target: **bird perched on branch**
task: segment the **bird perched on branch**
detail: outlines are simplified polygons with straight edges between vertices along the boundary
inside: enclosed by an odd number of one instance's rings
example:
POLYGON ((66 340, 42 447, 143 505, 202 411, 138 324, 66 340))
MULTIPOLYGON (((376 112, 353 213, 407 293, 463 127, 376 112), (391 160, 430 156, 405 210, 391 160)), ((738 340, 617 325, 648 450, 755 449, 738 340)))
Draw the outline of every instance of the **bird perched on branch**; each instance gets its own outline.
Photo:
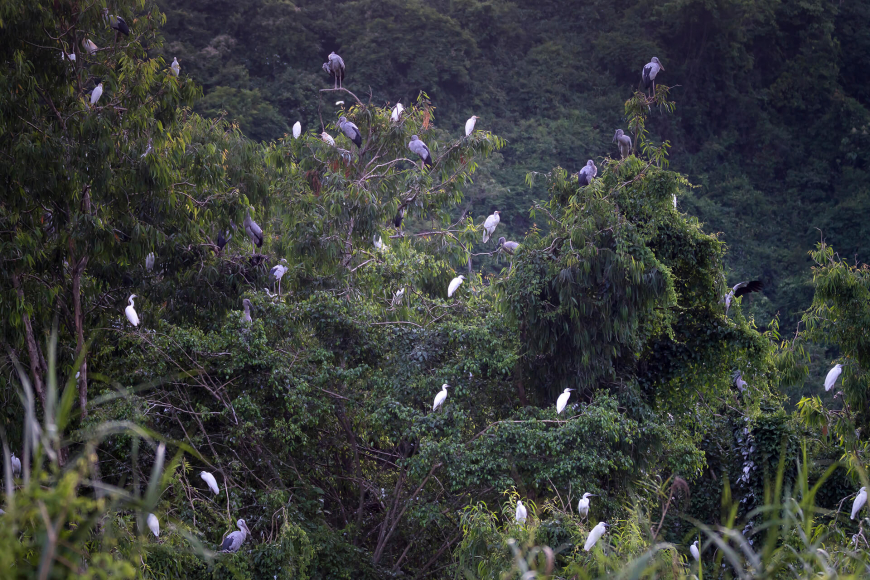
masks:
POLYGON ((216 495, 220 493, 220 490, 214 475, 206 471, 202 471, 200 475, 201 479, 206 482, 211 491, 216 495))
POLYGON ((442 389, 436 396, 433 403, 433 412, 437 410, 443 404, 446 399, 447 395, 447 390, 450 386, 446 383, 442 385, 442 389))
POLYGON ((221 546, 221 551, 223 552, 232 553, 237 552, 245 541, 250 531, 243 519, 238 519, 237 524, 239 530, 231 533, 225 538, 221 546))
POLYGON ((452 297, 464 280, 464 275, 460 275, 453 279, 450 283, 448 287, 448 297, 452 297))
POLYGON ((830 391, 833 387, 842 372, 843 364, 836 364, 828 373, 825 380, 825 390, 830 391))
POLYGON ((652 88, 652 95, 655 96, 655 80, 657 75, 660 71, 664 71, 664 68, 657 57, 652 57, 651 61, 645 65, 642 71, 642 82, 645 90, 652 88))
POLYGON ((130 36, 130 29, 126 22, 122 17, 113 15, 108 16, 110 27, 120 33, 126 36, 130 36))
POLYGON ((697 539, 690 547, 690 552, 693 558, 696 562, 701 560, 700 559, 700 552, 698 546, 699 542, 697 539))
MULTIPOLYGON (((278 295, 280 298, 281 292, 281 280, 283 276, 288 270, 287 266, 282 264, 278 264, 270 269, 270 275, 275 279, 278 289, 278 295)), ((280 261, 286 263, 285 258, 280 261)))
POLYGON ((173 61, 170 67, 172 74, 176 77, 178 77, 180 73, 180 65, 176 57, 174 57, 173 61))
MULTIPOLYGON (((243 299, 243 311, 244 309, 242 320, 246 323, 252 323, 251 310, 251 303, 249 299, 243 299)), ((210 475, 212 474, 207 474, 210 475)))
POLYGON ((90 102, 92 108, 98 101, 103 93, 103 83, 101 82, 91 91, 90 102))
POLYGON ((408 148, 414 153, 418 155, 426 166, 431 167, 433 164, 429 149, 425 143, 416 135, 412 135, 411 140, 408 145, 408 148))
POLYGON ((403 105, 398 101, 391 111, 391 122, 397 122, 402 114, 404 109, 403 105))
POLYGON ((617 129, 613 141, 613 142, 617 143, 620 154, 622 159, 624 159, 631 153, 632 142, 630 137, 624 133, 623 129, 617 129))
POLYGON ((128 305, 125 309, 125 315, 132 326, 137 327, 139 323, 139 318, 134 307, 134 299, 138 295, 132 294, 128 299, 128 305))
POLYGON ((21 477, 22 467, 20 459, 16 457, 12 452, 10 461, 12 473, 13 477, 21 477))
POLYGON ((725 298, 726 310, 726 314, 727 314, 733 299, 749 293, 762 291, 763 287, 763 283, 758 280, 754 281, 746 281, 736 284, 725 298))
POLYGON ((562 394, 558 397, 557 402, 557 414, 561 414, 561 413, 565 408, 567 404, 570 397, 570 392, 574 389, 566 388, 562 394))
POLYGON ((590 532, 584 545, 584 550, 588 552, 597 542, 604 534, 609 526, 606 522, 599 522, 590 532))
POLYGON ((332 136, 327 133, 325 131, 321 133, 321 139, 326 143, 331 146, 335 147, 335 142, 332 136))
POLYGON ((334 88, 341 88, 345 73, 345 64, 342 58, 333 51, 328 57, 328 61, 322 64, 322 69, 335 78, 334 79, 334 88))
POLYGON ((594 163, 594 161, 590 159, 582 169, 578 173, 578 183, 582 186, 589 185, 594 177, 597 176, 597 168, 594 163))
POLYGON ((256 222, 252 220, 250 213, 250 209, 248 209, 244 221, 244 225, 245 231, 252 243, 252 253, 255 253, 254 245, 258 248, 262 246, 264 239, 263 231, 256 222))
POLYGON ((743 380, 741 371, 737 370, 732 375, 733 384, 737 388, 740 393, 744 392, 745 388, 749 386, 747 382, 743 380))
POLYGON ((397 230, 401 228, 402 221, 404 217, 406 212, 406 208, 404 206, 400 206, 397 211, 397 213, 393 221, 394 225, 397 230))
POLYGON ((160 530, 159 522, 157 518, 153 513, 149 513, 146 521, 148 526, 150 530, 154 535, 154 536, 159 538, 159 534, 160 530))
POLYGON ((98 49, 97 45, 89 39, 85 38, 82 41, 82 45, 83 47, 89 55, 93 55, 98 49))
POLYGON ((362 139, 361 134, 357 126, 353 123, 349 121, 343 115, 339 119, 339 126, 343 133, 359 148, 362 146, 362 139))
POLYGON ((483 228, 484 230, 482 239, 484 243, 488 242, 493 233, 500 222, 499 211, 495 211, 492 215, 488 216, 484 223, 483 228))
POLYGON ((596 495, 587 492, 583 494, 582 498, 578 502, 578 511, 579 515, 585 519, 588 515, 590 503, 590 498, 596 495))
POLYGON ((153 252, 150 252, 146 257, 145 263, 146 271, 150 273, 153 269, 155 261, 155 256, 153 252))
POLYGON ((527 508, 523 505, 522 501, 518 500, 516 510, 515 517, 516 523, 521 524, 525 524, 527 517, 527 508))
POLYGON ((476 123, 476 121, 480 118, 476 116, 472 116, 472 117, 468 119, 465 125, 465 132, 466 136, 470 136, 470 135, 474 130, 476 123))
POLYGON ((867 494, 866 487, 861 487, 853 503, 851 514, 851 520, 855 520, 856 516, 867 502, 867 494))
POLYGON ((292 134, 294 139, 298 139, 301 135, 302 130, 301 126, 301 122, 297 121, 293 126, 292 130, 292 134))
POLYGON ((518 248, 520 244, 516 242, 512 241, 508 241, 503 237, 499 237, 499 248, 503 250, 507 253, 511 255, 515 253, 518 248))

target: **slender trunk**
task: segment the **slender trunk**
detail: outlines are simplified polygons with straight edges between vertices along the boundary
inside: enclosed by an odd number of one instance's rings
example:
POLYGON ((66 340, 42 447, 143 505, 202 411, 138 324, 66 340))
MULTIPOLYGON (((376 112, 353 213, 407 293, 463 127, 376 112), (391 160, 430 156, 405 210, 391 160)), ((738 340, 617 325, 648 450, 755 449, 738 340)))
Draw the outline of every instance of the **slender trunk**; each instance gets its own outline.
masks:
POLYGON ((46 370, 41 368, 40 361, 42 358, 40 354, 38 344, 35 338, 30 318, 24 306, 24 293, 20 283, 20 274, 14 273, 12 276, 12 281, 22 307, 22 315, 25 332, 25 340, 28 353, 29 363, 31 374, 31 381, 44 409, 45 406, 45 395, 43 379, 43 374, 46 370))
MULTIPOLYGON (((523 357, 520 357, 515 364, 514 371, 514 382, 518 397, 522 406, 528 406, 528 401, 526 397, 523 380, 523 357)), ((520 330, 520 343, 525 345, 525 322, 522 322, 520 330)))
POLYGON ((344 267, 348 267, 352 259, 352 234, 354 227, 354 219, 351 217, 345 241, 345 247, 343 251, 342 266, 344 267))
MULTIPOLYGON (((76 359, 80 356, 84 347, 83 322, 83 311, 81 301, 81 281, 88 259, 87 257, 83 257, 77 262, 71 258, 70 264, 74 264, 72 274, 72 290, 74 310, 74 322, 76 337, 76 359)), ((82 361, 79 371, 78 385, 80 409, 82 414, 82 418, 86 418, 88 414, 87 409, 87 358, 86 354, 82 361)))
POLYGON ((359 502, 356 517, 356 531, 353 542, 357 546, 358 535, 361 528, 365 497, 366 494, 356 438, 351 428, 346 416, 343 403, 338 400, 338 418, 346 434, 352 449, 353 453, 356 477, 359 483, 359 502))

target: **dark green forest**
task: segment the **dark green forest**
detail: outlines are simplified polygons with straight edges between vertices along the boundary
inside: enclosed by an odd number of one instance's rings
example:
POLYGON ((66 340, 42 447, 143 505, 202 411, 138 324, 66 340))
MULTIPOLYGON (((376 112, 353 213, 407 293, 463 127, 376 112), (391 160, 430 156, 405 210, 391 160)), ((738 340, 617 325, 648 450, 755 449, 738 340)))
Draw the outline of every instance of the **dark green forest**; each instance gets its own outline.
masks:
POLYGON ((867 176, 870 147, 870 2, 765 1, 483 2, 476 0, 396 1, 4 0, 0 3, 0 248, 2 510, 0 524, 0 578, 283 579, 866 578, 870 573, 866 498, 870 412, 870 199, 867 176), (341 89, 321 66, 334 50, 346 63, 341 89), (641 71, 654 55, 662 62, 654 91, 641 86, 641 71), (620 128, 634 147, 624 157, 613 138, 620 128), (414 135, 428 145, 430 164, 409 146, 414 135), (598 172, 588 182, 577 173, 591 158, 598 172), (484 225, 497 210, 500 220, 488 241, 484 225))

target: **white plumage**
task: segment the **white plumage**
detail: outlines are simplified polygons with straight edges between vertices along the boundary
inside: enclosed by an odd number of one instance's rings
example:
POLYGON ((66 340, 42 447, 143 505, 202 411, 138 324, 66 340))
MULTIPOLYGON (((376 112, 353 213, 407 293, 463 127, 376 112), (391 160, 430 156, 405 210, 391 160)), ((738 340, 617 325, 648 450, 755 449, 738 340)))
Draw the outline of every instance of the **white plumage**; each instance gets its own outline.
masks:
POLYGON ((403 105, 399 101, 393 108, 391 114, 391 121, 396 122, 398 121, 404 109, 403 105))
POLYGON ((206 482, 211 491, 216 494, 219 494, 220 492, 216 479, 210 472, 204 471, 200 475, 202 479, 206 482))
POLYGON ((335 146, 335 142, 333 138, 326 132, 324 130, 321 135, 321 139, 328 144, 334 147, 335 146))
POLYGON ((18 477, 21 475, 22 467, 20 459, 16 457, 14 453, 13 453, 10 460, 12 473, 13 477, 18 477))
POLYGON ((92 90, 90 100, 90 105, 93 106, 97 103, 103 93, 103 83, 101 82, 92 90))
POLYGON ((652 57, 651 61, 646 65, 644 67, 642 71, 642 82, 645 89, 649 89, 652 88, 652 94, 655 95, 655 79, 659 71, 663 71, 664 69, 657 57, 652 57))
POLYGON ((175 77, 178 77, 180 73, 180 65, 177 60, 178 59, 174 57, 173 61, 170 67, 170 68, 172 72, 175 77))
POLYGON ((139 323, 139 318, 134 307, 134 299, 138 296, 134 294, 129 297, 128 301, 128 305, 125 309, 125 315, 132 326, 137 327, 139 323))
POLYGON ((480 118, 476 116, 472 116, 472 117, 468 119, 465 125, 465 132, 466 136, 470 136, 470 135, 474 130, 476 123, 476 121, 480 118))
POLYGON ((301 126, 301 122, 298 121, 293 125, 292 130, 292 134, 294 139, 298 139, 301 135, 302 130, 301 126))
POLYGON ((403 287, 395 293, 391 302, 391 307, 394 307, 402 303, 403 298, 405 291, 403 287))
POLYGON ((447 384, 443 384, 442 389, 436 396, 433 403, 433 412, 439 408, 443 404, 446 399, 447 395, 447 388, 450 386, 447 384))
POLYGON ((690 547, 690 552, 695 561, 700 561, 700 554, 698 546, 699 541, 698 543, 697 539, 690 547))
POLYGON ((493 234, 496 228, 500 221, 499 211, 494 211, 494 213, 487 218, 484 223, 483 243, 487 242, 493 234))
POLYGON ((153 252, 151 252, 146 256, 145 263, 146 271, 151 272, 153 269, 155 261, 155 256, 153 252))
POLYGON ((584 167, 577 173, 578 179, 578 183, 583 186, 589 185, 594 177, 597 176, 597 168, 594 163, 594 161, 590 159, 584 167))
POLYGON ((577 505, 579 515, 584 518, 588 517, 589 508, 590 504, 590 497, 594 497, 594 494, 588 493, 588 492, 583 494, 582 498, 578 502, 578 507, 577 505))
POLYGON ((867 499, 867 492, 865 487, 861 487, 853 503, 851 514, 851 519, 854 520, 856 516, 866 503, 867 499))
POLYGON ((825 382, 825 390, 830 391, 833 387, 842 372, 842 364, 837 364, 829 371, 826 377, 825 382))
POLYGON ((86 51, 89 55, 93 55, 98 49, 97 45, 88 39, 82 39, 82 45, 86 51))
POLYGON ((384 249, 384 244, 380 236, 376 234, 373 238, 373 243, 376 250, 380 251, 384 249))
POLYGON ((604 522, 599 522, 590 532, 584 545, 584 550, 588 552, 597 542, 603 535, 606 531, 607 525, 609 525, 604 522))
POLYGON ((524 524, 527 518, 527 510, 520 500, 518 500, 516 510, 516 522, 519 524, 524 524))
MULTIPOLYGON (((287 266, 282 264, 278 264, 270 269, 270 274, 275 280, 277 284, 278 288, 278 294, 280 297, 281 291, 281 280, 283 276, 288 270, 287 266)), ((286 262, 286 260, 282 259, 281 262, 286 262)))
POLYGON ((159 538, 159 533, 160 529, 159 522, 156 516, 151 512, 147 517, 147 524, 150 530, 154 535, 154 536, 159 538))
POLYGON ((565 408, 567 404, 570 397, 570 393, 571 389, 566 388, 562 394, 558 397, 557 402, 557 414, 561 414, 561 413, 565 408))
POLYGON ((452 297, 453 295, 462 283, 464 279, 464 275, 460 275, 453 279, 450 283, 448 287, 448 297, 452 297))

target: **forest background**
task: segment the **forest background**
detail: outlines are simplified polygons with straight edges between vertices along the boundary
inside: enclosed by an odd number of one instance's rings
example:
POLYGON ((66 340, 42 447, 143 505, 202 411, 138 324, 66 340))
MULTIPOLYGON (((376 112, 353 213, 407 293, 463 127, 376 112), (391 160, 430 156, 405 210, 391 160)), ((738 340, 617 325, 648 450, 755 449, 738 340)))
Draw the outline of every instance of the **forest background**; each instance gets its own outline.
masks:
POLYGON ((482 2, 478 1, 145 1, 96 2, 7 0, 0 8, 2 63, 2 272, 4 445, 26 460, 21 479, 3 472, 9 525, 0 532, 0 567, 20 577, 266 578, 521 577, 526 573, 584 578, 642 569, 653 578, 699 575, 686 547, 700 537, 708 573, 776 578, 787 563, 809 575, 831 566, 859 578, 867 566, 862 523, 839 512, 866 479, 870 353, 870 276, 864 264, 870 254, 870 112, 870 3, 805 1, 482 2), (479 242, 482 221, 496 209, 502 218, 496 234, 521 243, 516 257, 479 242), (657 100, 636 95, 642 66, 654 55, 665 65, 657 100), (255 533, 235 557, 213 552, 240 517, 255 533), (410 134, 423 135, 438 163, 431 172, 404 160, 410 134), (333 81, 320 67, 333 49, 346 60, 345 92, 323 92, 333 81), (721 301, 731 284, 755 278, 766 286, 725 311, 721 301), (605 519, 614 525, 596 553, 580 550, 593 524, 605 519), (361 126, 365 145, 356 150, 334 125, 342 113, 361 126), (241 226, 249 209, 267 235, 254 253, 241 226), (613 133, 631 129, 637 155, 619 162, 613 133), (583 189, 571 175, 593 158, 601 179, 583 189), (824 376, 836 361, 845 364, 841 390, 822 391, 824 376), (110 29, 104 10, 123 14, 133 30, 129 38, 110 29), (581 491, 597 493, 589 521, 574 512, 581 491), (283 258, 288 268, 280 298, 267 271, 283 258), (445 381, 453 386, 443 412, 431 413, 431 400, 445 381), (565 386, 576 389, 566 416, 555 414, 555 399, 565 386), (156 513, 163 525, 160 540, 143 533, 145 513, 156 513), (133 293, 142 324, 131 329, 121 313, 133 293), (222 493, 213 497, 198 476, 203 469, 217 474, 222 493), (469 275, 456 297, 446 297, 446 285, 458 272, 469 275), (513 513, 520 498, 529 508, 528 525, 516 525, 513 513), (107 87, 100 101, 89 107, 88 92, 100 81, 107 87), (402 232, 390 225, 399 206, 408 209, 402 232), (779 530, 753 549, 753 530, 779 530), (480 116, 474 135, 460 136, 469 116, 480 116), (408 109, 400 123, 388 118, 398 100, 408 109), (253 324, 241 317, 242 298, 253 302, 253 324), (98 42, 94 55, 81 49, 84 37, 98 42), (336 136, 337 148, 320 141, 323 129, 336 136), (166 72, 173 57, 182 65, 178 78, 166 72), (750 383, 747 391, 735 387, 735 370, 750 383), (302 139, 287 135, 299 120, 302 139))

